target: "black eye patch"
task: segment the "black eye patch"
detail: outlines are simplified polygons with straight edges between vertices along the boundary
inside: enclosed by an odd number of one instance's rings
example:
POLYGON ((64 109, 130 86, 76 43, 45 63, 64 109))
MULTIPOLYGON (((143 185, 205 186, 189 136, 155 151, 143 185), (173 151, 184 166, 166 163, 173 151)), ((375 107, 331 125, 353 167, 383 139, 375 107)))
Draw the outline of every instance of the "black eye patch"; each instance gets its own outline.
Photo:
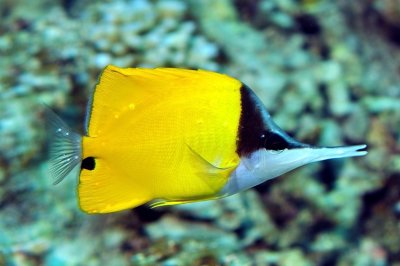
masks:
POLYGON ((289 143, 281 136, 275 133, 271 133, 273 132, 269 133, 266 133, 264 136, 264 148, 268 150, 272 150, 276 151, 283 150, 289 148, 289 143))
POLYGON ((94 170, 96 165, 95 166, 95 161, 94 157, 88 157, 84 159, 83 158, 81 165, 81 169, 94 170))

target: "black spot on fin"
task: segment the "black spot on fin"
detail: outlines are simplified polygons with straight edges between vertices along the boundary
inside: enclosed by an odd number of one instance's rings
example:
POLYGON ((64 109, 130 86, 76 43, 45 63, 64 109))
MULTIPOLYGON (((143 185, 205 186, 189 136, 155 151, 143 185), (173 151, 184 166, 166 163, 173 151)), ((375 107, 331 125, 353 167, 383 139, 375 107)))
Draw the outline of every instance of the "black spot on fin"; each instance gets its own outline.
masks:
POLYGON ((95 161, 94 157, 86 157, 86 158, 82 160, 81 167, 81 169, 94 170, 95 168, 95 161))

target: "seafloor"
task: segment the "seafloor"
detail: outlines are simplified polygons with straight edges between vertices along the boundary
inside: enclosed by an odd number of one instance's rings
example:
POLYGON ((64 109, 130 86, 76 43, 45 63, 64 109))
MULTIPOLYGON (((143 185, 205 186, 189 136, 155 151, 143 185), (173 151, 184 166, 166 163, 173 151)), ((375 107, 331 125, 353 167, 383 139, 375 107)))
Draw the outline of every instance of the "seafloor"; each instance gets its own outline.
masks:
POLYGON ((369 266, 400 265, 400 0, 337 0, 157 0, 82 1, 74 0, 0 0, 0 265, 14 266, 119 265, 345 265, 369 266), (343 145, 367 143, 369 153, 365 157, 311 164, 243 193, 222 200, 155 209, 144 207, 109 215, 86 215, 79 210, 75 193, 76 179, 68 178, 58 186, 53 186, 47 170, 45 129, 43 125, 43 103, 55 110, 75 129, 82 132, 86 102, 101 70, 109 63, 123 67, 182 67, 215 70, 237 77, 257 92, 278 124, 299 140, 320 145, 343 145))

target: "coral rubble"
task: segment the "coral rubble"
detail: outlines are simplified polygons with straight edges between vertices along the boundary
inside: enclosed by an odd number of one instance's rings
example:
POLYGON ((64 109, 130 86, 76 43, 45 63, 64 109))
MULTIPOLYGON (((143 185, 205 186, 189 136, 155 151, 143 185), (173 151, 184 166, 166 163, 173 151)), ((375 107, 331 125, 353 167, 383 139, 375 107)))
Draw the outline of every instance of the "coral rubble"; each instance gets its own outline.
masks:
POLYGON ((399 37, 400 21, 399 2, 394 0, 357 1, 231 0, 189 0, 47 1, 0 1, 0 221, 0 265, 293 265, 400 265, 400 138, 399 37), (109 63, 124 67, 180 67, 216 70, 237 77, 255 90, 280 126, 300 140, 321 145, 342 145, 368 142, 369 155, 363 158, 312 164, 238 195, 218 200, 158 209, 143 207, 121 213, 101 216, 87 216, 77 208, 75 190, 76 180, 69 178, 59 186, 52 187, 48 176, 46 157, 46 131, 43 124, 43 104, 58 110, 71 126, 82 132, 86 102, 102 68, 109 63))

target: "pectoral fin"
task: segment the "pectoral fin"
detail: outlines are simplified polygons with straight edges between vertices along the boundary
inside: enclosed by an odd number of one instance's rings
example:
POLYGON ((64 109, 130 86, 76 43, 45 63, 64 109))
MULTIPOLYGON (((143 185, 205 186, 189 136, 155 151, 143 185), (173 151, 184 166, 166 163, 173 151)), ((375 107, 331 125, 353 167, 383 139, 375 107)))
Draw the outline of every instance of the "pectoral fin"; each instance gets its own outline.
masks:
POLYGON ((236 168, 238 164, 231 161, 229 165, 218 165, 215 163, 211 162, 204 157, 187 144, 187 146, 191 155, 191 161, 192 165, 196 170, 198 174, 210 188, 215 193, 219 192, 220 190, 227 181, 231 172, 236 168))

